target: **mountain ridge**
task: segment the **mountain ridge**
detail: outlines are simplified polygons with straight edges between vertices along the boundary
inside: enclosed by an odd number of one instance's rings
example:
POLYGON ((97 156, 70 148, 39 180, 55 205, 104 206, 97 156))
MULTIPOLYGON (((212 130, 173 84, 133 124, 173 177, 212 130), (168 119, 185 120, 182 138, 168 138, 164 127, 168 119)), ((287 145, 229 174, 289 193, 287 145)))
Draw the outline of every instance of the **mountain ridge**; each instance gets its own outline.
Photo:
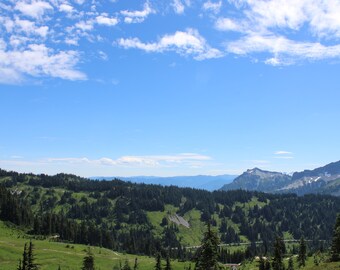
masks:
POLYGON ((312 170, 305 170, 300 172, 296 172, 291 175, 283 173, 262 170, 258 168, 249 169, 239 176, 235 178, 232 183, 228 183, 221 187, 221 190, 230 190, 241 189, 274 193, 295 193, 299 195, 310 193, 319 193, 340 196, 340 161, 336 161, 321 167, 316 168, 312 170))
POLYGON ((231 175, 226 174, 222 175, 215 175, 217 176, 209 175, 204 175, 182 176, 171 176, 167 177, 157 176, 142 176, 122 177, 114 176, 110 177, 106 177, 98 176, 91 177, 88 179, 97 180, 106 180, 119 179, 130 182, 134 183, 155 184, 166 186, 172 186, 170 185, 181 187, 187 187, 206 190, 210 191, 217 190, 225 183, 229 183, 237 177, 237 175, 231 175))

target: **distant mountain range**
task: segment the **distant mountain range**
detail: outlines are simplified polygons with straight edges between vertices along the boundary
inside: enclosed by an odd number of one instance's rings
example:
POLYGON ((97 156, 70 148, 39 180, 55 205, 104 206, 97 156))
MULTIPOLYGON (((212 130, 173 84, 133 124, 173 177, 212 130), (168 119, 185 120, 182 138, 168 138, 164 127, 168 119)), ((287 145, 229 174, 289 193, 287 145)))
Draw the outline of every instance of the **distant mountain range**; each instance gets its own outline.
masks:
POLYGON ((90 177, 90 179, 107 180, 111 180, 116 178, 134 183, 157 184, 157 185, 168 186, 172 185, 180 187, 189 187, 198 189, 202 189, 210 191, 216 190, 220 189, 223 184, 230 183, 238 176, 234 175, 220 175, 216 176, 204 175, 198 175, 196 176, 181 176, 167 177, 147 176, 125 177, 99 177, 101 176, 90 177))
POLYGON ((315 193, 328 194, 338 196, 340 196, 340 161, 338 161, 313 170, 305 170, 301 172, 296 172, 292 175, 275 172, 266 171, 256 168, 248 170, 241 175, 235 178, 233 182, 225 184, 220 190, 233 190, 238 189, 251 190, 275 193, 294 193, 301 195, 308 193, 315 193))

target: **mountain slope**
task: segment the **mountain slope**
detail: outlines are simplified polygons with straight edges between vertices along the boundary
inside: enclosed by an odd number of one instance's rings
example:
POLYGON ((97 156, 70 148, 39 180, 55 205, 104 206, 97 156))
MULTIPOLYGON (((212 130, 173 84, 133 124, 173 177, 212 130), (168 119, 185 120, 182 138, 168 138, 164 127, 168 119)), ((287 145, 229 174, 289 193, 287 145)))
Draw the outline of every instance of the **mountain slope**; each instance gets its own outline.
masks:
POLYGON ((251 190, 274 193, 295 193, 299 195, 310 193, 315 193, 328 194, 336 196, 340 196, 340 160, 312 170, 305 170, 301 172, 295 172, 292 176, 276 172, 264 171, 257 168, 250 170, 248 170, 238 177, 231 183, 224 185, 220 190, 234 190, 238 189, 251 190))
POLYGON ((340 196, 340 160, 315 169, 313 170, 305 170, 301 172, 297 172, 293 174, 292 179, 292 183, 284 187, 280 191, 286 191, 293 192, 301 194, 308 193, 320 193, 329 194, 337 196, 340 196))
POLYGON ((277 172, 266 171, 256 168, 248 170, 238 177, 234 179, 232 183, 224 185, 220 190, 232 190, 239 189, 259 191, 266 192, 271 192, 278 189, 282 188, 291 183, 292 179, 291 176, 277 172))

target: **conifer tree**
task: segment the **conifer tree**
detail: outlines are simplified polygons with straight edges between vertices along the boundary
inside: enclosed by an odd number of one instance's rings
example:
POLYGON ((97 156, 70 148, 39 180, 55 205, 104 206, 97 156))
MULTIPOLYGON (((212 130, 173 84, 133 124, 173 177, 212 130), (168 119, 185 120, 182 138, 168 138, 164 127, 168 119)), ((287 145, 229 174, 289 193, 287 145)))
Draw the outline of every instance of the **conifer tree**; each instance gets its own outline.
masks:
POLYGON ((35 263, 34 246, 32 242, 33 241, 30 241, 28 249, 28 264, 27 262, 28 268, 26 269, 31 270, 37 270, 39 268, 37 264, 35 263))
POLYGON ((23 256, 22 265, 22 270, 28 270, 28 250, 27 243, 25 243, 24 248, 23 256))
POLYGON ((166 264, 164 270, 172 270, 170 259, 169 254, 167 254, 166 260, 166 264))
POLYGON ((92 252, 91 252, 90 248, 87 249, 87 253, 86 255, 83 259, 83 265, 82 270, 94 270, 94 258, 92 252))
POLYGON ((134 263, 134 268, 132 269, 137 270, 138 270, 138 259, 136 256, 134 263))
POLYGON ((336 261, 340 261, 340 214, 338 214, 334 228, 333 237, 331 247, 331 261, 336 262, 336 261))
POLYGON ((27 242, 26 244, 25 242, 23 256, 22 261, 20 258, 19 263, 17 269, 18 270, 37 270, 39 269, 38 264, 35 263, 34 246, 31 240, 28 246, 27 242))
POLYGON ((217 258, 218 260, 218 249, 219 239, 217 235, 214 231, 211 230, 211 226, 209 222, 207 225, 207 230, 204 235, 201 246, 198 251, 198 255, 195 267, 196 270, 204 270, 217 269, 219 268, 217 258))
POLYGON ((299 250, 298 259, 297 257, 298 265, 299 267, 303 267, 305 266, 306 256, 306 245, 303 235, 300 240, 299 250))
POLYGON ((287 270, 294 270, 294 266, 293 259, 294 258, 290 257, 288 262, 288 266, 287 270))
POLYGON ((126 259, 123 267, 122 270, 131 270, 131 268, 127 259, 126 259))
POLYGON ((156 256, 156 264, 154 268, 156 270, 162 270, 161 261, 161 257, 160 253, 157 253, 156 256))
POLYGON ((280 237, 276 237, 275 243, 274 246, 274 255, 272 263, 273 270, 282 270, 284 269, 283 258, 283 246, 282 246, 284 243, 280 237))

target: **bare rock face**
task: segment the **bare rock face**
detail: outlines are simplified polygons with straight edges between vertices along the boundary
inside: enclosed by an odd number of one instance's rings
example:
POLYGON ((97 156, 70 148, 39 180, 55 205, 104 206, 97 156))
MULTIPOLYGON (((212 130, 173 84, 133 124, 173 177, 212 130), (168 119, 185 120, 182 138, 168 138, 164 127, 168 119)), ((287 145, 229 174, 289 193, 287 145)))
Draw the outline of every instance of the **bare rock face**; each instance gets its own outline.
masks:
POLYGON ((178 225, 181 225, 187 228, 190 228, 190 225, 188 221, 187 221, 182 217, 176 214, 175 215, 169 216, 169 220, 172 222, 173 222, 178 225))

